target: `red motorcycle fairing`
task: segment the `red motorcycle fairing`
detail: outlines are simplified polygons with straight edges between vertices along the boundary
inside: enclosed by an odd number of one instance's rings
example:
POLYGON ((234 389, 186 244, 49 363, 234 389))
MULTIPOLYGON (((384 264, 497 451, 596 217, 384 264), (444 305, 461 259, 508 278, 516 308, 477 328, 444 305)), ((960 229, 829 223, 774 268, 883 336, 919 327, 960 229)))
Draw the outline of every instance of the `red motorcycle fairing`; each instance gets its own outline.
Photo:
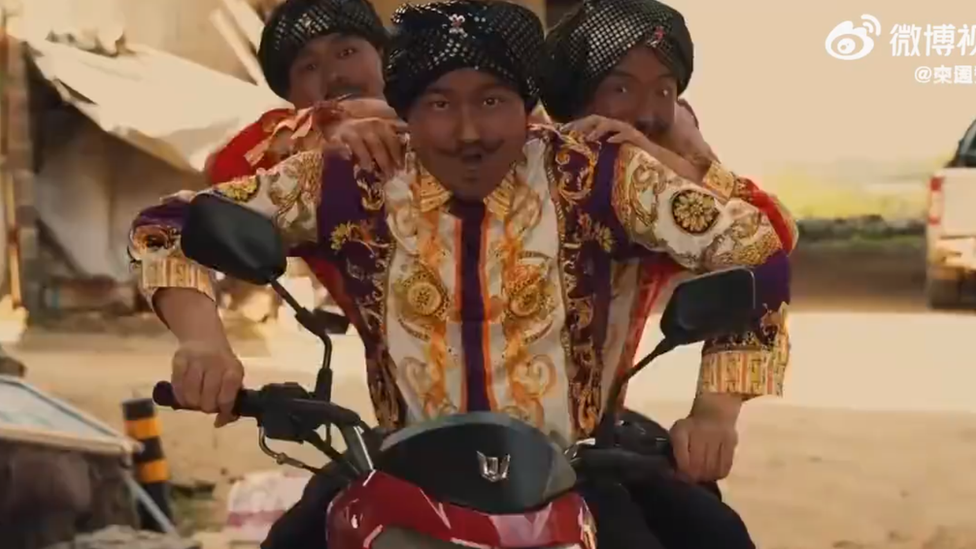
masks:
POLYGON ((453 545, 479 548, 520 549, 574 546, 583 549, 595 549, 595 528, 592 516, 582 497, 572 491, 560 496, 540 509, 519 514, 495 515, 432 500, 418 487, 385 473, 374 471, 363 480, 355 482, 333 500, 328 508, 327 535, 330 549, 383 549, 377 541, 385 531, 408 531, 453 545))

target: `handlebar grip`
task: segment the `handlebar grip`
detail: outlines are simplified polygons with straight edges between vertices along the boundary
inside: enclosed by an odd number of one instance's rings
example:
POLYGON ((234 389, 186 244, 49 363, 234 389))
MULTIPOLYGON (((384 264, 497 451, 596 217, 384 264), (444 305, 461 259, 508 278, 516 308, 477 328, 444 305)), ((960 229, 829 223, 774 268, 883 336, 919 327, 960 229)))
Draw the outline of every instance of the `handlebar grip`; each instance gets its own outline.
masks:
MULTIPOLYGON (((257 417, 261 412, 261 408, 257 392, 252 390, 240 389, 233 408, 234 415, 241 417, 257 417)), ((156 384, 153 389, 152 398, 157 405, 170 408, 174 410, 185 410, 189 409, 180 405, 176 399, 170 382, 161 381, 156 384)))

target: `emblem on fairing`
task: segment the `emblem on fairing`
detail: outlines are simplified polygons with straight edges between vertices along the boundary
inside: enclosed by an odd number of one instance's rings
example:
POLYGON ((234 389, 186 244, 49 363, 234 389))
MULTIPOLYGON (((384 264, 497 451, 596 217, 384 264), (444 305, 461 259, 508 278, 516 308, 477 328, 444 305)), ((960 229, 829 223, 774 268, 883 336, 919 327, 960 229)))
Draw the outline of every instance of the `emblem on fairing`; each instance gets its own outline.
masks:
POLYGON ((509 471, 510 461, 510 455, 506 455, 502 458, 485 456, 481 451, 477 452, 481 476, 489 482, 497 482, 507 479, 509 471))

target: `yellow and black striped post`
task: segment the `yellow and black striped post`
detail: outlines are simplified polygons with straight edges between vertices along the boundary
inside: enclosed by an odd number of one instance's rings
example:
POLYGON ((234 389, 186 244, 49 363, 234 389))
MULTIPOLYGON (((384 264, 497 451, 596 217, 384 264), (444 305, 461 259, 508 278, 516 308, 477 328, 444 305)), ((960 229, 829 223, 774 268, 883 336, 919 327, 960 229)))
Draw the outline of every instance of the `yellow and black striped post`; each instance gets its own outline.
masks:
MULTIPOLYGON (((138 398, 123 402, 123 413, 127 435, 141 443, 142 449, 134 458, 137 480, 168 519, 173 517, 170 502, 170 471, 162 447, 160 426, 153 401, 147 398, 138 398)), ((163 526, 144 509, 140 508, 140 518, 144 529, 164 532, 163 526)))

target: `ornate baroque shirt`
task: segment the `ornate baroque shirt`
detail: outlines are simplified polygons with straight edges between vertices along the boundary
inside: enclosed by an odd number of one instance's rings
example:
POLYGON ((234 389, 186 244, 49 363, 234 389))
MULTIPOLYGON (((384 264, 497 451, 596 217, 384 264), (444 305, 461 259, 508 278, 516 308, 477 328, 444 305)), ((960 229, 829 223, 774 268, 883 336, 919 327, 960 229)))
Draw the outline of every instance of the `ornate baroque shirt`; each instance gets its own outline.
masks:
MULTIPOLYGON (((784 309, 789 299, 787 249, 774 224, 784 222, 782 209, 777 222, 747 200, 756 189, 715 162, 701 183, 685 180, 641 149, 582 140, 541 125, 532 129, 521 160, 492 194, 476 203, 457 200, 408 151, 404 169, 387 181, 349 161, 314 151, 297 153, 271 169, 224 183, 204 192, 215 193, 270 217, 297 254, 317 257, 336 266, 358 314, 354 321, 365 345, 370 392, 380 425, 393 428, 447 414, 479 410, 496 410, 514 415, 567 442, 588 435, 598 422, 612 378, 632 364, 643 327, 632 328, 633 320, 646 321, 646 296, 633 269, 639 262, 667 260, 697 274, 741 265, 754 268, 766 316, 757 331, 705 343, 699 391, 735 392, 747 397, 780 393, 789 349, 784 309)), ((163 287, 194 288, 212 296, 212 273, 185 258, 180 251, 180 224, 190 193, 180 193, 143 212, 134 223, 130 251, 146 297, 163 287)))

